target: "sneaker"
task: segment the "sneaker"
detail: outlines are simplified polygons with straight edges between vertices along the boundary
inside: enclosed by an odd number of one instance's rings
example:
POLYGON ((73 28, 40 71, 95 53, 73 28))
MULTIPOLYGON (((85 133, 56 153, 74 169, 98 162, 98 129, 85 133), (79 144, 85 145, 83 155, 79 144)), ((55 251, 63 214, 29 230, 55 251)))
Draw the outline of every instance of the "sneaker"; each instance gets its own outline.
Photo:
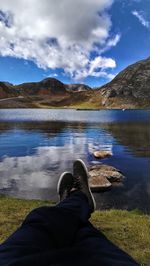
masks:
POLYGON ((88 171, 86 166, 84 162, 80 159, 79 159, 75 161, 73 165, 73 174, 75 181, 74 187, 78 188, 76 189, 82 191, 87 197, 89 203, 91 214, 96 208, 96 203, 91 191, 89 184, 89 180, 88 182, 89 176, 88 171))
POLYGON ((71 173, 67 172, 63 172, 65 173, 62 173, 59 179, 57 186, 57 192, 59 196, 60 201, 64 200, 66 198, 70 195, 70 192, 73 187, 74 183, 74 179, 71 173))

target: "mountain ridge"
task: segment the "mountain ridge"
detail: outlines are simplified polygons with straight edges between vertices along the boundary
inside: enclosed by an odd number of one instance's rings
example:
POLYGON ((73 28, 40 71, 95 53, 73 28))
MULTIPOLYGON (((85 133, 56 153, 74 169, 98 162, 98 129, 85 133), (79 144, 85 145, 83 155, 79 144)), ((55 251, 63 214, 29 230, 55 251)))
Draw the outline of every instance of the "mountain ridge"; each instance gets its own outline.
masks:
POLYGON ((22 108, 35 107, 46 107, 51 108, 49 107, 85 108, 96 108, 101 109, 110 108, 150 108, 150 57, 148 58, 137 62, 129 66, 120 72, 113 80, 106 84, 100 87, 93 89, 87 85, 83 84, 65 84, 57 79, 50 77, 43 80, 39 82, 34 82, 24 83, 17 85, 13 85, 7 82, 0 82, 0 108, 17 108, 24 107, 22 108), (5 98, 13 98, 8 101, 4 101, 5 98))

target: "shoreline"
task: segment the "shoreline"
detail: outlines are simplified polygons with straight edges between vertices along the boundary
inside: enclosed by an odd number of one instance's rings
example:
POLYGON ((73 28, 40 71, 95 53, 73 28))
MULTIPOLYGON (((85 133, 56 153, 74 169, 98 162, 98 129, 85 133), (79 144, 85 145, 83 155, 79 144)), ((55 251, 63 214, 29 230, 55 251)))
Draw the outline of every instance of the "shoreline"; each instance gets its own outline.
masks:
POLYGON ((144 108, 124 108, 126 109, 122 108, 84 108, 68 107, 39 107, 38 106, 32 107, 13 107, 7 106, 9 107, 0 107, 0 110, 14 109, 15 110, 28 109, 32 109, 30 110, 34 109, 49 110, 49 109, 56 110, 68 110, 85 111, 116 111, 114 110, 123 111, 130 111, 134 110, 132 111, 141 110, 146 111, 150 110, 150 107, 144 108))

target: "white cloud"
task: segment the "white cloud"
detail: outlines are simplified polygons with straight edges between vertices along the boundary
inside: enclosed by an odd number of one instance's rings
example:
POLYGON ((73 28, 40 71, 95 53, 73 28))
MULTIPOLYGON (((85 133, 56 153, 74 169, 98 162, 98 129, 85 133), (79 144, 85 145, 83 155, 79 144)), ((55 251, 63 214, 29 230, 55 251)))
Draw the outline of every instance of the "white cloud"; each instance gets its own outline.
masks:
MULTIPOLYGON (((102 50, 106 48, 109 49, 117 44, 120 38, 118 34, 111 39, 109 37, 111 26, 111 20, 106 10, 111 7, 113 0, 81 0, 72 1, 74 0, 42 0, 13 0, 15 1, 7 0, 0 0, 0 55, 5 56, 10 56, 34 61, 38 66, 45 69, 48 68, 54 69, 61 68, 73 78, 78 79, 80 75, 85 77, 90 74, 88 70, 92 68, 93 62, 98 59, 99 63, 98 68, 107 59, 103 58, 99 61, 102 50), (96 57, 91 59, 91 53, 96 51, 96 57), (85 75, 81 75, 84 71, 85 75)), ((109 62, 111 59, 107 58, 109 62)), ((95 71, 93 67, 93 73, 95 71)))
POLYGON ((121 35, 119 34, 118 33, 115 37, 109 40, 108 40, 106 48, 107 47, 108 48, 116 46, 119 41, 120 41, 121 35))
POLYGON ((141 24, 145 27, 150 29, 150 22, 145 19, 142 13, 143 12, 139 12, 135 10, 132 12, 133 15, 137 17, 141 24))
POLYGON ((106 72, 106 69, 110 68, 114 68, 116 67, 116 63, 113 59, 109 58, 101 57, 102 56, 98 56, 89 62, 89 63, 88 67, 86 69, 82 70, 76 71, 76 79, 83 79, 87 77, 88 76, 101 77, 109 79, 112 79, 114 76, 111 75, 106 72))
POLYGON ((117 67, 116 66, 116 62, 110 58, 103 58, 100 56, 98 57, 97 57, 91 62, 90 71, 93 72, 93 70, 97 69, 98 68, 104 69, 111 68, 117 67))
POLYGON ((50 73, 49 75, 45 74, 42 76, 49 78, 47 77, 52 77, 57 78, 58 76, 58 74, 56 73, 50 73))
POLYGON ((113 38, 109 38, 104 47, 102 47, 99 51, 99 53, 103 54, 105 52, 111 48, 111 47, 115 47, 118 43, 120 41, 121 35, 122 34, 116 34, 113 38))

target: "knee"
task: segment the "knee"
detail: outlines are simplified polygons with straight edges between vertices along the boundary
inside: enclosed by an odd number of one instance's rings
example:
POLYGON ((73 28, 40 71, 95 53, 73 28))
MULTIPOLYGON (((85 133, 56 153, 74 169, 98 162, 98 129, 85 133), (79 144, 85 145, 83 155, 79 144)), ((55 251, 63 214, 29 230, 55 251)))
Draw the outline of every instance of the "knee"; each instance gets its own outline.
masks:
POLYGON ((35 223, 39 222, 38 223, 42 221, 42 222, 47 220, 47 215, 48 217, 50 212, 50 208, 51 208, 53 207, 44 206, 42 207, 41 207, 34 209, 28 214, 23 222, 23 225, 31 223, 35 223))

